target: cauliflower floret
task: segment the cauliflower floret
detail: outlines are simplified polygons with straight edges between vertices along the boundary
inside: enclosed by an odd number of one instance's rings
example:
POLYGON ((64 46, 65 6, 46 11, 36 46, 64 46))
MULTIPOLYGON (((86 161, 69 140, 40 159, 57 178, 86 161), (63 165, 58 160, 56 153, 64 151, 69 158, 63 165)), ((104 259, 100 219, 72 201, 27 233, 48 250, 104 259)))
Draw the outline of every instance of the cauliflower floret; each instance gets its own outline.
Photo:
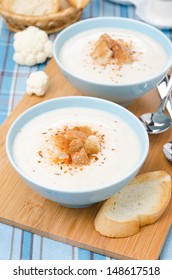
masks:
POLYGON ((46 32, 36 27, 32 26, 31 26, 26 29, 22 31, 18 32, 14 35, 14 48, 15 52, 13 58, 15 62, 22 65, 33 66, 33 65, 45 62, 47 58, 51 58, 52 56, 52 42, 50 41, 46 32))
POLYGON ((46 73, 42 71, 39 71, 31 73, 29 77, 26 82, 26 91, 28 95, 36 94, 38 96, 42 96, 44 95, 46 90, 48 86, 48 81, 49 79, 46 73))

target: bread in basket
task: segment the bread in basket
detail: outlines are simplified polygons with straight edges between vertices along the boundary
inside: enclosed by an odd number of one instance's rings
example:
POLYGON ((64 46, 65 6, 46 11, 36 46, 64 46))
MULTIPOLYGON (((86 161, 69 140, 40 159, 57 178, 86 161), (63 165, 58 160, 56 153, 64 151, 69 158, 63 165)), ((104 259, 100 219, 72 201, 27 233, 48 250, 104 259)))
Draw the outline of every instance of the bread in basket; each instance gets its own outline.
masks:
POLYGON ((59 31, 63 29, 69 25, 77 21, 81 17, 83 9, 85 8, 89 1, 90 0, 32 0, 28 1, 18 0, 0 0, 0 15, 5 19, 7 26, 11 31, 15 32, 23 30, 29 26, 35 26, 45 31, 49 34, 59 31))

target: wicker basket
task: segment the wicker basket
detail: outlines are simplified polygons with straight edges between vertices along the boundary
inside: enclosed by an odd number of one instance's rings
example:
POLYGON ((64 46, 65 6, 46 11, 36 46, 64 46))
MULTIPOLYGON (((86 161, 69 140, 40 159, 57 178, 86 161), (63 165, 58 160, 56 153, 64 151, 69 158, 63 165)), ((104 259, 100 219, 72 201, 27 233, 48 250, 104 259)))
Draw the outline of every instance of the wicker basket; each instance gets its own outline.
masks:
POLYGON ((61 30, 80 19, 82 12, 83 9, 76 8, 71 6, 63 10, 59 11, 55 13, 48 14, 41 16, 35 16, 18 14, 14 13, 6 6, 4 6, 3 0, 0 0, 0 15, 5 19, 7 26, 11 31, 15 32, 23 30, 29 26, 35 26, 47 32, 48 34, 56 32, 61 30))

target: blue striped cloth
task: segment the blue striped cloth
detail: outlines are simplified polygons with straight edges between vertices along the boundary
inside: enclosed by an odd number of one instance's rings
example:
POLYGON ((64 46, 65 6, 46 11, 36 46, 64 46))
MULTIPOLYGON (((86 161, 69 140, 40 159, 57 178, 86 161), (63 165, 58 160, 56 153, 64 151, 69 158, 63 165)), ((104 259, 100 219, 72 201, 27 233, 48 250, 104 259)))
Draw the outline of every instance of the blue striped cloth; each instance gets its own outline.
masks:
MULTIPOLYGON (((109 257, 98 254, 82 249, 65 244, 46 238, 0 223, 0 260, 53 260, 109 260, 109 257)), ((1 125, 22 97, 25 91, 26 80, 31 72, 43 69, 46 64, 39 65, 32 67, 25 67, 15 64, 12 58, 13 56, 13 33, 8 30, 3 19, 0 16, 0 123, 1 125)), ((135 9, 133 5, 127 6, 123 5, 113 4, 109 1, 97 0, 92 0, 83 12, 82 19, 100 16, 116 16, 133 18, 138 19, 135 14, 135 9)), ((170 230, 164 246, 160 255, 160 259, 165 260, 172 260, 172 230, 170 230)), ((171 30, 163 30, 164 33, 171 39, 171 30)), ((49 36, 53 42, 56 34, 53 34, 49 36)))

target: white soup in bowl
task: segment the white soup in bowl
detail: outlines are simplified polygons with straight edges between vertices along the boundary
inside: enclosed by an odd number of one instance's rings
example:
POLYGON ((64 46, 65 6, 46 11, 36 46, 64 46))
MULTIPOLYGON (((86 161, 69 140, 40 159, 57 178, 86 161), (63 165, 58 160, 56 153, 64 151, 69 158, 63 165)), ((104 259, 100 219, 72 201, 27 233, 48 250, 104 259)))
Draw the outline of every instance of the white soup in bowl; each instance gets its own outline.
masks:
MULTIPOLYGON (((13 155, 16 164, 26 176, 39 183, 53 189, 60 189, 64 191, 89 191, 93 189, 100 189, 108 185, 114 184, 130 174, 133 169, 138 165, 141 155, 141 146, 139 138, 137 134, 131 126, 119 116, 105 111, 104 112, 97 109, 80 107, 73 107, 69 108, 60 108, 40 114, 29 121, 19 130, 15 137, 13 145, 13 155), (80 156, 78 153, 84 147, 89 158, 84 161, 79 163, 71 160, 73 154, 80 156), (91 152, 87 151, 86 145, 89 139, 97 140, 97 144, 92 143, 99 148, 91 152), (73 153, 70 151, 71 143, 75 143, 73 153), (76 150, 78 143, 82 145, 76 150), (73 134, 79 134, 78 138, 73 134), (73 133, 70 139, 71 132, 73 133)), ((76 160, 79 158, 73 158, 76 160)))
POLYGON ((60 51, 60 60, 66 69, 75 75, 92 82, 103 84, 117 84, 121 85, 125 84, 138 83, 155 76, 159 72, 166 67, 167 61, 167 56, 165 50, 158 41, 143 33, 128 29, 122 28, 112 28, 96 28, 91 30, 83 31, 73 36, 66 41, 60 51), (118 58, 123 56, 123 63, 118 63, 118 58), (126 55, 130 55, 130 60, 124 60, 126 55))

